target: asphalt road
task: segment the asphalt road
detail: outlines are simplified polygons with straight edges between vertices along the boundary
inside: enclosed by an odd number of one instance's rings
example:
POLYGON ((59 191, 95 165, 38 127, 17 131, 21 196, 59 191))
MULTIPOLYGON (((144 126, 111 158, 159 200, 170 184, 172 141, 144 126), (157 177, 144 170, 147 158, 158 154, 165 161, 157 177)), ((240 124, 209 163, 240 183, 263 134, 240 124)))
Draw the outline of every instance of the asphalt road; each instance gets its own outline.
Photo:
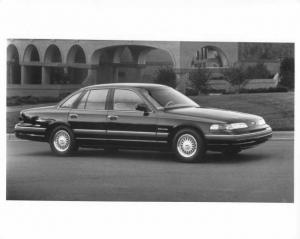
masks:
POLYGON ((121 151, 114 153, 105 153, 101 150, 81 149, 78 154, 70 157, 56 157, 50 152, 49 145, 44 143, 16 140, 7 140, 7 200, 66 200, 109 201, 188 201, 223 202, 293 202, 293 170, 293 148, 294 141, 282 136, 276 140, 272 140, 255 148, 244 151, 239 155, 232 158, 226 158, 221 154, 209 152, 205 162, 196 164, 185 164, 174 161, 172 154, 154 152, 132 151, 121 151))

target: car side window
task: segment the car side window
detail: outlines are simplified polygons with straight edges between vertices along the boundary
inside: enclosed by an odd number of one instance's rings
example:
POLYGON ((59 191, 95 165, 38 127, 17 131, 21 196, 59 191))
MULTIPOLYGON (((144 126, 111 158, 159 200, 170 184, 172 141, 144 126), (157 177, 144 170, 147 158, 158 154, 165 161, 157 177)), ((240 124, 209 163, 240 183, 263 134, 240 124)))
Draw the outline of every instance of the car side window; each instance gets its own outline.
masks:
POLYGON ((107 95, 108 93, 108 89, 94 89, 96 90, 91 90, 89 94, 85 105, 85 109, 94 110, 104 110, 105 108, 107 95))
POLYGON ((89 94, 90 91, 86 91, 86 92, 82 98, 80 100, 77 106, 78 109, 85 109, 87 98, 89 94))
POLYGON ((63 103, 60 107, 63 108, 71 108, 75 102, 82 92, 78 92, 80 93, 77 93, 72 96, 63 103))
POLYGON ((145 102, 134 92, 130 90, 116 89, 114 93, 113 109, 116 110, 136 110, 137 105, 145 102))

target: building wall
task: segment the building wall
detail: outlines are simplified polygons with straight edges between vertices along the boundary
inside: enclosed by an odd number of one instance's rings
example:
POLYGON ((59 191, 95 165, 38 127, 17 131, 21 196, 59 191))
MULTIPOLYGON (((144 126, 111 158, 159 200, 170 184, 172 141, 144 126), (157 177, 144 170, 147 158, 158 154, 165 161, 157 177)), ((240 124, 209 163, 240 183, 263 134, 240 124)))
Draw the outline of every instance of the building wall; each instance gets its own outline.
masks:
POLYGON ((21 62, 23 59, 25 50, 28 45, 32 44, 36 46, 38 50, 41 59, 44 59, 46 50, 49 46, 53 44, 58 47, 62 55, 62 62, 66 62, 67 54, 73 45, 78 45, 82 47, 86 55, 87 63, 90 64, 94 63, 92 57, 93 54, 96 50, 108 47, 124 45, 131 46, 129 45, 147 46, 164 50, 168 52, 172 58, 174 63, 175 67, 179 67, 180 61, 179 59, 180 55, 179 46, 179 42, 173 41, 175 42, 159 41, 137 41, 115 40, 65 40, 55 39, 51 40, 43 39, 9 39, 7 44, 14 44, 18 49, 21 62))
POLYGON ((278 73, 281 58, 294 55, 294 44, 284 43, 248 43, 226 42, 190 42, 168 41, 140 41, 118 40, 72 40, 50 39, 9 39, 8 44, 8 52, 13 44, 16 48, 18 57, 12 59, 9 51, 7 66, 8 83, 7 88, 8 96, 19 95, 56 95, 60 92, 64 93, 75 88, 79 88, 83 85, 113 82, 153 82, 159 68, 168 66, 172 66, 175 70, 179 80, 187 81, 189 71, 197 67, 204 62, 207 68, 221 63, 218 67, 230 67, 237 64, 252 65, 263 62, 272 74, 278 73), (57 50, 61 56, 61 61, 56 60, 60 57, 55 56, 52 62, 50 58, 49 50, 53 45, 57 47, 57 50), (29 58, 30 46, 35 46, 40 61, 34 61, 29 58), (80 47, 81 59, 76 61, 76 52, 80 47), (11 80, 17 76, 20 80, 11 80), (14 62, 19 57, 19 63, 14 62))

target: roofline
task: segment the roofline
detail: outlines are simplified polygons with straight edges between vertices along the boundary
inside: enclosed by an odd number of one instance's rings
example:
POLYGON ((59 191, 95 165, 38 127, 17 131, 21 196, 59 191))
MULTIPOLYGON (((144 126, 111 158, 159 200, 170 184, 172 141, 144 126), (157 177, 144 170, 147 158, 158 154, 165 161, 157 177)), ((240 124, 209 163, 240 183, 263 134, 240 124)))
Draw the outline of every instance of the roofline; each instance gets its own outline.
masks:
POLYGON ((117 87, 125 88, 129 88, 127 87, 134 88, 139 88, 156 87, 170 87, 165 85, 160 84, 150 83, 108 83, 106 84, 100 84, 90 85, 83 88, 81 89, 85 89, 96 88, 107 88, 105 87, 114 88, 119 88, 117 87))

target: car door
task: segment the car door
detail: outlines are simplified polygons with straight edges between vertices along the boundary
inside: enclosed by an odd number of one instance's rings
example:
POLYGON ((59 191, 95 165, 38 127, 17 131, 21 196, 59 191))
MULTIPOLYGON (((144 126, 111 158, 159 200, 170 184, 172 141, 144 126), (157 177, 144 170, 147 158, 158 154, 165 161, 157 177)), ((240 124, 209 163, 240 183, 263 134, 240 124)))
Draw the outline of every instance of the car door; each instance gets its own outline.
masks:
POLYGON ((132 146, 137 147, 151 144, 156 143, 157 119, 155 112, 151 107, 145 100, 139 92, 131 89, 123 89, 114 89, 112 93, 112 101, 110 105, 110 109, 108 111, 107 138, 115 144, 126 146, 132 146), (147 112, 137 110, 137 104, 146 104, 148 109, 147 112))
POLYGON ((85 92, 75 106, 71 109, 68 117, 68 121, 75 135, 76 139, 82 143, 93 144, 101 144, 105 143, 107 126, 107 112, 108 114, 107 105, 107 101, 109 93, 109 89, 90 89, 85 92))

